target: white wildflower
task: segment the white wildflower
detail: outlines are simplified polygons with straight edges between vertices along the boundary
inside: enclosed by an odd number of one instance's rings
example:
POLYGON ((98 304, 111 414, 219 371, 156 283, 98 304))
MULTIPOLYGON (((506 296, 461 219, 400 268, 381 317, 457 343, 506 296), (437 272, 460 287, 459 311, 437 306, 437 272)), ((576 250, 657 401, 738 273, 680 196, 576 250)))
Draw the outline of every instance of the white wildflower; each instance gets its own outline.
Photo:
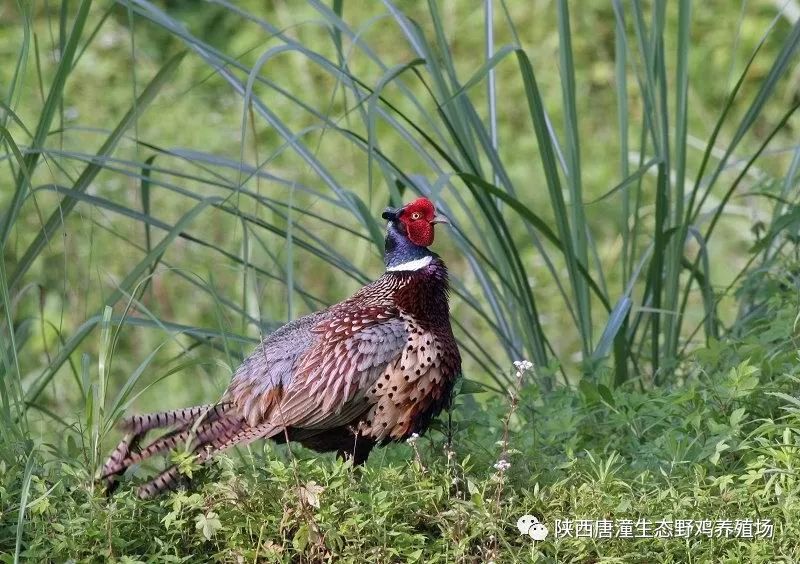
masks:
POLYGON ((414 433, 407 439, 407 443, 413 446, 417 441, 420 437, 418 433, 414 433))
POLYGON ((508 470, 512 466, 510 462, 504 459, 500 459, 497 463, 495 463, 493 467, 500 472, 504 472, 508 470))
POLYGON ((521 373, 529 370, 534 366, 531 362, 527 360, 520 360, 512 362, 517 369, 517 375, 521 377, 521 373))

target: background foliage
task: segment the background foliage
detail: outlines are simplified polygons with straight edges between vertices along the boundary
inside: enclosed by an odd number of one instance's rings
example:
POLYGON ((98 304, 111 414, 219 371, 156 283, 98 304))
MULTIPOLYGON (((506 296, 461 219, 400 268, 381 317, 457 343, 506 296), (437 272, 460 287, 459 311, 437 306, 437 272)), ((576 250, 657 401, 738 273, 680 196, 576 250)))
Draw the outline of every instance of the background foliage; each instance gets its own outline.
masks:
MULTIPOLYGON (((792 414, 795 317, 793 253, 797 235, 799 33, 794 2, 623 2, 519 2, 309 3, 211 2, 204 4, 135 0, 101 3, 85 0, 68 3, 17 2, 0 7, 2 182, 0 193, 0 428, 3 483, 2 544, 13 554, 145 554, 151 538, 160 539, 155 554, 188 555, 220 528, 234 533, 212 545, 224 556, 276 543, 276 559, 377 550, 380 558, 487 558, 534 549, 503 528, 524 511, 550 516, 556 510, 658 512, 678 509, 691 497, 703 511, 730 509, 729 489, 743 511, 773 511, 786 524, 796 512, 792 414), (503 394, 464 395, 449 428, 442 427, 414 465, 408 447, 393 448, 358 480, 334 463, 304 465, 282 449, 248 453, 244 486, 230 471, 220 487, 142 507, 124 496, 107 507, 92 489, 93 470, 116 437, 113 426, 124 413, 208 402, 222 393, 233 370, 259 337, 294 317, 341 299, 381 271, 381 209, 426 193, 453 219, 454 229, 439 232, 436 247, 453 272, 453 316, 469 379, 497 393, 516 389, 512 360, 533 360, 512 417, 503 394), (357 509, 354 522, 324 521, 332 532, 319 537, 312 503, 275 520, 313 480, 331 496, 357 509), (297 485, 259 506, 244 505, 236 491, 297 485), (44 533, 55 514, 66 533, 86 540, 76 547, 44 533), (605 468, 599 493, 582 507, 573 492, 592 490, 598 468, 605 468), (361 518, 385 510, 386 527, 372 537, 361 518), (375 500, 403 479, 418 496, 375 500), (491 468, 519 450, 509 475, 491 468), (445 464, 441 450, 447 436, 457 456, 445 464), (527 431, 496 447, 506 428, 527 431), (197 531, 185 523, 203 508, 197 531), (655 490, 671 494, 650 505, 655 490), (773 471, 786 479, 776 490, 773 471)), ((676 548, 767 557, 789 549, 785 536, 774 546, 730 547, 724 543, 676 548)), ((601 546, 566 546, 569 557, 591 558, 601 546)))

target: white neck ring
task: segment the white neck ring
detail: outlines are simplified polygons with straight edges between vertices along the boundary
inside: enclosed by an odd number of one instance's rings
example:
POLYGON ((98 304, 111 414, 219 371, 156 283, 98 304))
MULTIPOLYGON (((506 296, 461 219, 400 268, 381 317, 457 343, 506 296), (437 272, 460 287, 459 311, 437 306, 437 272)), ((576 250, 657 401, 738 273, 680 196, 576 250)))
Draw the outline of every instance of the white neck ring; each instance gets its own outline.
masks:
POLYGON ((419 259, 417 259, 386 268, 386 272, 413 271, 417 271, 429 265, 432 260, 432 256, 426 256, 419 259))

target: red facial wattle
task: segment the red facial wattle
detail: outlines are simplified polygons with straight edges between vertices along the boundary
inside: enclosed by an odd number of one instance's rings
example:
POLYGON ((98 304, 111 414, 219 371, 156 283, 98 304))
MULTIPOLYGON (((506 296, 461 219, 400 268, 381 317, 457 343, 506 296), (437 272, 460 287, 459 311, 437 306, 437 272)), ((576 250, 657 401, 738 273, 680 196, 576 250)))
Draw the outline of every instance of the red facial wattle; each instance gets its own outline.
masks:
POLYGON ((416 245, 424 247, 430 246, 434 240, 434 228, 432 224, 426 220, 420 219, 421 220, 411 221, 407 224, 408 239, 416 245))
POLYGON ((399 216, 400 220, 406 228, 407 234, 410 241, 416 245, 424 247, 430 246, 434 240, 434 222, 436 218, 436 213, 435 208, 432 202, 426 198, 421 197, 405 206, 399 216))

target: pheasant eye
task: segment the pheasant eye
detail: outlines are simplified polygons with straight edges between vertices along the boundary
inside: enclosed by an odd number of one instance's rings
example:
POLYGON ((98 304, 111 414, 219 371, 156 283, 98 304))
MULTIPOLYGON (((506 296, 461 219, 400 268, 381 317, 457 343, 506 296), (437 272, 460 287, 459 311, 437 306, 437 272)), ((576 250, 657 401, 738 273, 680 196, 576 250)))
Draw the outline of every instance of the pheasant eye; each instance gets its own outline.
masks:
POLYGON ((411 215, 411 219, 415 221, 420 219, 421 217, 421 213, 419 212, 413 212, 411 215))

